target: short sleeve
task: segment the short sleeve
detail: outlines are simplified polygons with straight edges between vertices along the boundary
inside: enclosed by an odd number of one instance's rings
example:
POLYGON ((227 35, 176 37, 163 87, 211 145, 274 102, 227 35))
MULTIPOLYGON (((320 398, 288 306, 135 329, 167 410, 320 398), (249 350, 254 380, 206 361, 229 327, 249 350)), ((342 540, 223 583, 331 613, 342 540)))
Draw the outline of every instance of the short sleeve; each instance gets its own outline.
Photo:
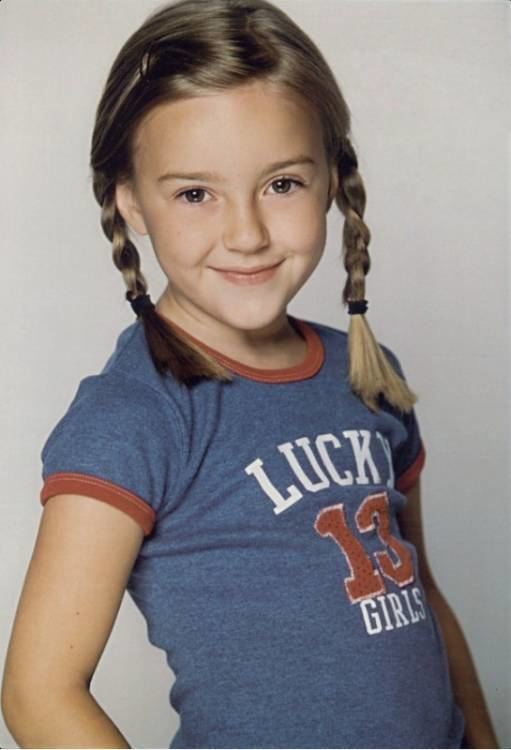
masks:
MULTIPOLYGON (((407 413, 392 408, 393 413, 398 419, 404 428, 402 439, 393 451, 393 465, 395 477, 395 485, 397 490, 402 493, 406 493, 415 483, 424 469, 426 454, 417 416, 415 409, 407 413)), ((398 374, 406 381, 401 365, 396 355, 386 347, 382 347, 398 374)))
POLYGON ((158 512, 165 501, 169 477, 174 481, 179 470, 182 441, 178 421, 170 400, 139 380, 120 374, 108 373, 83 378, 67 411, 54 427, 47 438, 41 452, 43 486, 40 493, 40 501, 43 506, 49 498, 57 494, 74 494, 90 496, 114 506, 131 516, 142 528, 146 537, 152 532, 158 512))

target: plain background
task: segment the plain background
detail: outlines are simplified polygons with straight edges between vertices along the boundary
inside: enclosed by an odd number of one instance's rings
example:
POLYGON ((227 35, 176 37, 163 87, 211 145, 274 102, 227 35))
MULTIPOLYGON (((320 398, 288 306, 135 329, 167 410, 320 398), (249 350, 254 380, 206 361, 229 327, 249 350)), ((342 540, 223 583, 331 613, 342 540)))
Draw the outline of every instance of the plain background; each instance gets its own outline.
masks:
MULTIPOLYGON (((367 278, 368 318, 377 338, 397 352, 410 383, 420 396, 416 410, 428 454, 422 478, 427 547, 434 575, 461 622, 469 641, 502 746, 510 746, 510 510, 509 271, 511 138, 508 93, 510 3, 504 0, 476 2, 346 2, 342 0, 277 0, 318 44, 335 73, 352 112, 352 134, 368 196, 365 218, 372 233, 372 268, 367 278)), ((148 0, 3 0, 0 5, 0 132, 2 256, 7 277, 2 282, 1 456, 2 516, 0 663, 2 669, 12 622, 42 512, 40 450, 51 429, 67 408, 81 379, 102 369, 120 331, 135 320, 99 222, 100 210, 93 198, 88 162, 95 107, 116 51, 152 10, 164 4, 148 0)), ((145 621, 127 595, 91 685, 96 698, 134 747, 168 747, 178 720, 167 701, 172 679, 163 652, 148 644, 145 621)), ((340 258, 342 218, 334 204, 328 218, 329 232, 323 261, 288 308, 290 314, 347 329, 348 317, 340 301, 345 275, 340 258)), ((153 300, 160 295, 165 281, 148 245, 138 244, 153 300)), ((0 718, 0 746, 14 746, 0 718)))

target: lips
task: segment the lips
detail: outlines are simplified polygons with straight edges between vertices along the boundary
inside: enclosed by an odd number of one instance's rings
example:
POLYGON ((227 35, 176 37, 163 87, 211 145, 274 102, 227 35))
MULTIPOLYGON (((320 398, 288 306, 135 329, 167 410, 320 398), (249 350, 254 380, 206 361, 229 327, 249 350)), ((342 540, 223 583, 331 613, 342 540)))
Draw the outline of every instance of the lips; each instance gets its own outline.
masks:
POLYGON ((243 286, 251 286, 260 284, 270 280, 276 274, 278 266, 284 261, 280 261, 272 266, 254 267, 261 269, 257 271, 253 270, 249 272, 245 269, 241 271, 234 271, 225 269, 215 269, 226 281, 243 286))
POLYGON ((214 269, 222 272, 233 273, 240 274, 249 275, 261 272, 273 268, 281 262, 280 260, 279 262, 272 265, 258 266, 248 269, 240 267, 224 268, 218 269, 214 269))

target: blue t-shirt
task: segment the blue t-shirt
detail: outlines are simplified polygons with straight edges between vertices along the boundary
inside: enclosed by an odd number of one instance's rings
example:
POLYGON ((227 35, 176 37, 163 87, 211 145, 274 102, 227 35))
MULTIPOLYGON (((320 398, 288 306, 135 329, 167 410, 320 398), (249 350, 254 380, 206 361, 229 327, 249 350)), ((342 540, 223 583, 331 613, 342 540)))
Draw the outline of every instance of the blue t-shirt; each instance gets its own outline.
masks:
MULTIPOLYGON (((59 493, 85 495, 113 505, 136 520, 144 531, 143 543, 126 588, 148 623, 149 642, 164 650, 175 679, 168 696, 181 721, 169 748, 460 748, 465 720, 453 699, 444 644, 418 575, 416 549, 401 537, 396 516, 424 466, 425 454, 415 413, 403 414, 382 399, 379 414, 372 413, 350 390, 347 365, 347 334, 337 328, 288 316, 289 321, 307 342, 307 355, 299 365, 273 371, 245 366, 199 343, 234 374, 233 382, 200 379, 189 387, 156 372, 139 319, 122 331, 102 373, 83 378, 66 413, 53 428, 42 450, 42 503, 59 493)), ((404 374, 394 353, 383 347, 399 373, 404 374)))

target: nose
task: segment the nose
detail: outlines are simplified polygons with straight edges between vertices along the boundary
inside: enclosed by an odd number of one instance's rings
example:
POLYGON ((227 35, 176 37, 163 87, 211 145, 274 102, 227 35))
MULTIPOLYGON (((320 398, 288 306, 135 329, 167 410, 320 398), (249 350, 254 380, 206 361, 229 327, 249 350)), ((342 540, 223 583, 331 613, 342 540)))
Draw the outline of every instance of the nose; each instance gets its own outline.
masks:
POLYGON ((225 247, 230 250, 245 252, 253 252, 261 249, 269 244, 269 233, 260 208, 253 200, 240 200, 233 204, 226 206, 224 235, 223 239, 225 247))

